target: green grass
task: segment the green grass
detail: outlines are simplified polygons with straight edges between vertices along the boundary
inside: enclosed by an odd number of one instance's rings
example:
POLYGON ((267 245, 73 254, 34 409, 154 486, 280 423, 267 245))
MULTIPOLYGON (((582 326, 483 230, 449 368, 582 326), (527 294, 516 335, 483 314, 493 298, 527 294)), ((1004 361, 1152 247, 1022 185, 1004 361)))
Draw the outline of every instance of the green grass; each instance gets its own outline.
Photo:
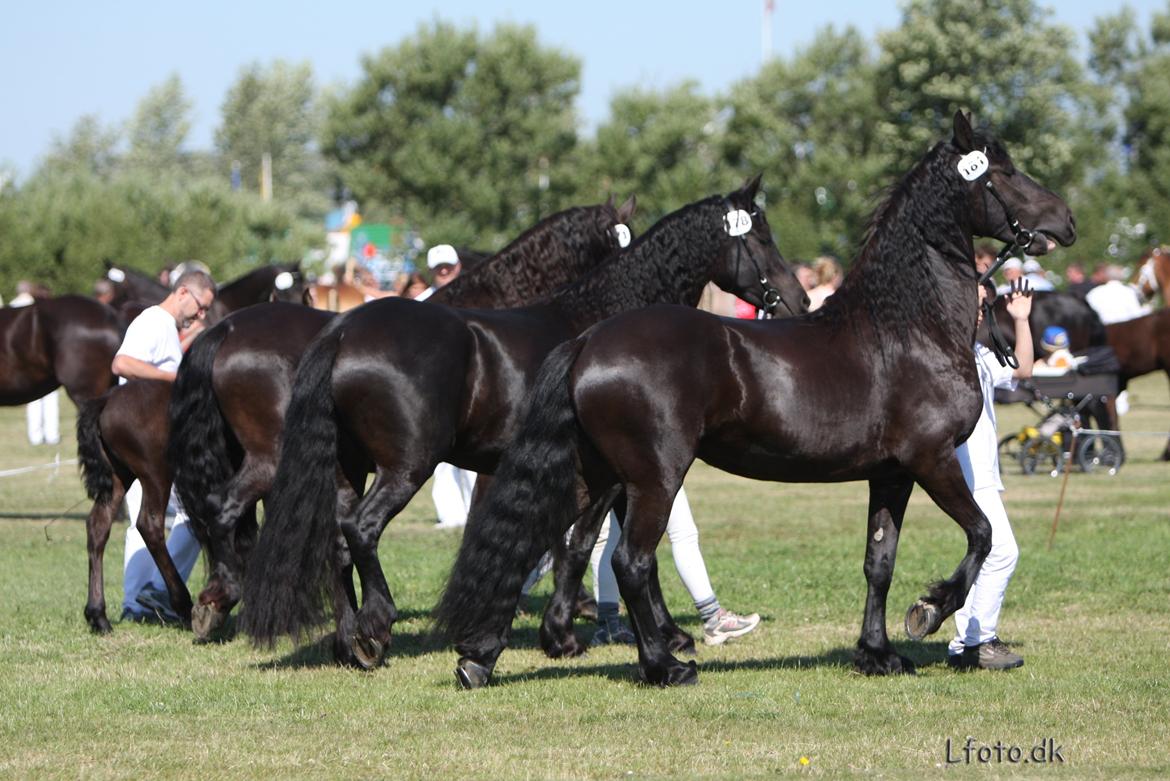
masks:
MULTIPOLYGON (((700 685, 666 692, 636 685, 631 648, 602 648, 571 662, 546 660, 536 647, 536 617, 521 618, 491 688, 469 694, 455 690, 453 652, 429 640, 427 610, 435 603, 459 535, 433 530, 428 487, 388 529, 382 544, 383 562, 403 616, 386 667, 370 674, 334 668, 325 645, 257 651, 241 640, 198 647, 180 630, 116 624, 111 637, 91 636, 82 616, 87 581, 83 495, 74 466, 0 479, 0 773, 5 777, 287 777, 530 778, 764 777, 789 774, 913 778, 937 774, 946 764, 946 741, 1030 746, 1048 736, 1063 747, 1064 765, 1042 769, 1066 779, 1170 776, 1170 694, 1166 662, 1170 636, 1170 466, 1156 461, 1162 437, 1128 437, 1130 460, 1116 477, 1073 474, 1054 547, 1045 547, 1062 481, 1007 472, 1007 504, 1023 555, 1003 612, 1001 633, 1028 658, 1025 668, 1000 674, 955 674, 943 662, 950 624, 923 644, 901 641, 900 616, 928 582, 951 572, 966 545, 958 528, 917 491, 907 516, 890 603, 891 635, 921 669, 917 677, 868 679, 851 672, 850 657, 863 607, 864 485, 780 485, 749 482, 698 465, 687 480, 711 576, 724 606, 765 616, 757 632, 720 648, 699 650, 700 685)), ((1164 431, 1170 424, 1170 402, 1163 377, 1149 377, 1133 387, 1134 409, 1123 421, 1129 431, 1164 431)), ((0 470, 52 460, 53 450, 25 445, 21 409, 0 409, 0 470)), ((685 627, 697 631, 697 619, 663 545, 660 552, 666 597, 685 627)), ((119 605, 123 528, 117 525, 107 552, 107 602, 119 605)), ((996 777, 1040 770, 1006 763, 972 771, 996 777)), ((1001 409, 1001 432, 1031 419, 1023 408, 1001 409)), ((60 456, 72 458, 72 441, 65 442, 60 456)))

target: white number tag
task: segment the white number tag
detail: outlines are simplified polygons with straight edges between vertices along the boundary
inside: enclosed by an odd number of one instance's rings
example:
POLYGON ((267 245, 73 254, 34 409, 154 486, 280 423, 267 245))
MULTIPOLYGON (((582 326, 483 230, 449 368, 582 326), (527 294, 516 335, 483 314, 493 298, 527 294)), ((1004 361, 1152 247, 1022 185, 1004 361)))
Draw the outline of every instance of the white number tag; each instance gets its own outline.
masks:
POLYGON ((752 221, 748 212, 744 210, 741 209, 729 211, 725 217, 726 229, 730 236, 735 237, 743 235, 751 231, 752 227, 752 221))
POLYGON ((290 289, 294 283, 294 277, 290 272, 286 271, 277 275, 274 281, 274 287, 278 290, 284 291, 290 289))
POLYGON ((984 174, 988 170, 989 162, 985 154, 981 151, 975 150, 961 157, 958 166, 958 171, 965 180, 970 181, 974 181, 984 174))
POLYGON ((620 247, 625 248, 631 243, 631 233, 629 228, 625 225, 620 223, 615 225, 613 229, 620 247))
POLYGON ((107 278, 116 283, 121 283, 125 281, 125 273, 121 269, 114 267, 107 270, 107 278))

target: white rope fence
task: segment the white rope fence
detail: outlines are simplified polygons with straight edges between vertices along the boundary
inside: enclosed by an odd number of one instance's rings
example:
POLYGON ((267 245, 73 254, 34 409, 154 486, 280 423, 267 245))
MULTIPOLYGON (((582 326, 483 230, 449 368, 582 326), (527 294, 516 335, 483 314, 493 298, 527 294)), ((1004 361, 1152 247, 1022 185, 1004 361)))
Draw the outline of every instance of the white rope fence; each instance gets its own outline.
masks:
POLYGON ((47 469, 58 469, 63 465, 74 465, 78 463, 76 458, 67 459, 61 460, 59 453, 53 462, 46 464, 24 467, 0 471, 0 478, 10 477, 47 469))

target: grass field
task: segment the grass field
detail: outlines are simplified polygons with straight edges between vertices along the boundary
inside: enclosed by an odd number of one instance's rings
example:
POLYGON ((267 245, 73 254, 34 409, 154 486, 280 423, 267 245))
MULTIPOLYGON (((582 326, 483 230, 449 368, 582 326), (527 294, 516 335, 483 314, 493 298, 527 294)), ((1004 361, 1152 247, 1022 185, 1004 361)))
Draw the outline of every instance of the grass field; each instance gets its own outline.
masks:
MULTIPOLYGON (((687 480, 713 582, 724 605, 765 616, 757 632, 713 650, 699 646, 700 685, 666 692, 634 683, 634 649, 605 647, 573 661, 547 661, 536 647, 536 617, 520 619, 490 688, 469 694, 455 690, 453 652, 430 641, 428 618, 458 543, 458 533, 436 531, 426 488, 382 538, 383 562, 403 616, 386 667, 370 674, 336 668, 325 645, 257 651, 241 640, 200 647, 178 629, 117 624, 111 637, 91 636, 83 619, 86 567, 83 493, 73 465, 0 480, 0 777, 79 777, 598 778, 763 777, 793 775, 917 778, 964 766, 966 740, 974 738, 970 762, 984 778, 1030 773, 1065 778, 1166 778, 1170 771, 1170 465, 1154 461, 1165 441, 1157 436, 1127 438, 1130 460, 1117 476, 1072 474, 1055 546, 1045 547, 1061 482, 1046 476, 1024 477, 1009 467, 1006 499, 1023 555, 1003 612, 1000 633, 1028 659, 1024 668, 1004 673, 957 674, 945 666, 945 630, 921 644, 902 641, 901 615, 927 582, 950 573, 966 546, 959 529, 918 490, 907 515, 890 602, 891 636, 919 666, 919 676, 868 680, 852 672, 850 661, 863 607, 865 485, 777 485, 738 480, 699 464, 687 480), (1034 746, 1047 738, 1064 761, 1023 764, 1034 746), (996 743, 1022 750, 1020 765, 1005 747, 994 762, 996 743), (979 767, 980 746, 993 762, 979 767)), ((1131 388, 1134 409, 1122 422, 1128 431, 1165 431, 1170 424, 1170 397, 1163 377, 1147 377, 1131 388)), ((20 408, 0 408, 0 470, 52 461, 54 449, 26 446, 20 408)), ((666 598, 686 629, 699 627, 663 543, 660 552, 666 598)), ((115 620, 121 595, 122 528, 117 526, 107 553, 107 596, 115 620)), ((1032 418, 1024 408, 1004 408, 1001 433, 1032 418)), ((71 435, 59 450, 62 458, 74 457, 71 435)), ((201 586, 205 573, 197 567, 191 584, 201 586)))

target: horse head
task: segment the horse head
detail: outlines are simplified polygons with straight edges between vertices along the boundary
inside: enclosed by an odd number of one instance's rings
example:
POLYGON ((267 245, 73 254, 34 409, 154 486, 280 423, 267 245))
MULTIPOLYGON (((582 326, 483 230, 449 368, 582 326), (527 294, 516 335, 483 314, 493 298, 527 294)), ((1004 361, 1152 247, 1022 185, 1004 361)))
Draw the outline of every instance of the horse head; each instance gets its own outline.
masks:
POLYGON ((725 196, 726 213, 722 215, 723 227, 728 239, 724 244, 713 280, 724 291, 738 291, 741 298, 769 314, 779 311, 787 315, 795 315, 807 311, 809 299, 790 266, 786 263, 776 245, 763 207, 757 203, 756 198, 762 176, 758 174, 747 181, 743 187, 725 196))
POLYGON ((610 243, 612 250, 616 252, 622 250, 631 243, 633 236, 629 223, 636 209, 636 196, 632 195, 620 206, 615 207, 612 193, 597 214, 598 228, 610 243))
POLYGON ((272 279, 272 288, 269 298, 270 302, 281 301, 297 303, 305 302, 306 289, 304 276, 298 262, 288 264, 274 264, 271 268, 275 273, 272 279))
POLYGON ((1007 243, 1015 243, 1031 255, 1045 254, 1055 246, 1050 238, 1064 246, 1070 246, 1076 239, 1075 219, 1065 201, 1017 168, 1000 142, 986 130, 973 131, 969 116, 958 110, 955 115, 951 146, 958 157, 954 162, 956 173, 964 179, 969 191, 969 212, 973 218, 971 229, 976 235, 995 238, 1007 243))
POLYGON ((1170 286, 1170 246, 1158 246, 1150 249, 1140 259, 1138 268, 1131 282, 1137 289, 1144 303, 1148 302, 1161 292, 1164 300, 1169 300, 1166 295, 1170 286))

